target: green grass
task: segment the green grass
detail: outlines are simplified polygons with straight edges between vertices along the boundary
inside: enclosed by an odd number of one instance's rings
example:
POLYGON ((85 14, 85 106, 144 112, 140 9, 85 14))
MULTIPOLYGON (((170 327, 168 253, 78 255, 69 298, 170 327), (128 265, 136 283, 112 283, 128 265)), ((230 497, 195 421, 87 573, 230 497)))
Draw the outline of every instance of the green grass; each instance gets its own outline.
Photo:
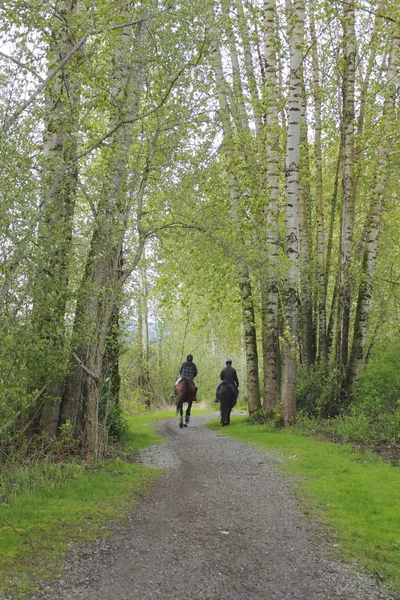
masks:
MULTIPOLYGON (((65 479, 57 478, 52 482, 47 479, 41 489, 35 480, 31 490, 11 497, 9 503, 0 505, 0 513, 17 531, 12 529, 0 518, 0 599, 12 592, 14 598, 22 599, 30 595, 39 581, 50 579, 56 574, 67 551, 76 544, 87 542, 107 534, 110 521, 119 520, 131 512, 133 507, 143 500, 153 479, 162 472, 121 458, 117 458, 90 469, 78 464, 67 466, 65 479)), ((146 446, 163 442, 162 438, 155 433, 152 424, 156 419, 173 416, 169 411, 128 419, 129 427, 124 453, 128 456, 146 446)), ((34 469, 31 476, 34 480, 34 469)), ((38 471, 42 471, 38 464, 38 471)))
POLYGON ((291 431, 277 431, 265 425, 255 424, 244 417, 234 417, 230 427, 222 429, 217 420, 209 423, 209 427, 225 434, 263 448, 279 451, 283 457, 282 467, 288 473, 299 476, 297 485, 301 493, 301 501, 313 509, 318 518, 328 526, 341 550, 342 557, 348 560, 356 559, 372 572, 378 573, 393 589, 400 591, 400 469, 389 465, 373 454, 356 452, 349 445, 339 445, 302 436, 291 431))

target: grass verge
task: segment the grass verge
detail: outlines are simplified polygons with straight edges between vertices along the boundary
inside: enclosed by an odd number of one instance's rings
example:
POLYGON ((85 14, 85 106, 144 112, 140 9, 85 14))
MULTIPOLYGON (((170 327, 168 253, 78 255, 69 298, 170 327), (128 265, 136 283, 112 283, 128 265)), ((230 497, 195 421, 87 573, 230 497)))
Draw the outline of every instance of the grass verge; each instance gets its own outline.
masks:
POLYGON ((282 465, 285 472, 300 476, 298 486, 302 493, 302 501, 312 508, 318 518, 333 529, 335 539, 345 560, 356 560, 395 590, 400 592, 400 470, 385 463, 377 456, 370 452, 355 452, 349 445, 339 445, 302 436, 292 431, 278 431, 266 425, 256 424, 243 417, 234 417, 229 428, 221 428, 217 419, 207 425, 219 432, 264 448, 279 451, 284 457, 282 465))
MULTIPOLYGON (((10 498, 9 502, 0 506, 0 514, 16 529, 12 528, 0 519, 0 600, 10 594, 17 600, 26 598, 44 581, 51 579, 59 572, 65 553, 77 544, 89 542, 108 533, 110 522, 121 519, 144 499, 152 480, 162 472, 158 469, 152 469, 133 462, 129 458, 143 447, 162 442, 162 438, 154 431, 152 425, 155 420, 171 416, 170 411, 128 419, 129 427, 122 457, 107 461, 91 469, 79 464, 69 464, 65 471, 65 479, 58 477, 53 482, 47 478, 42 488, 35 480, 35 472, 31 473, 32 488, 10 498)), ((38 472, 42 472, 41 466, 37 465, 38 472)))

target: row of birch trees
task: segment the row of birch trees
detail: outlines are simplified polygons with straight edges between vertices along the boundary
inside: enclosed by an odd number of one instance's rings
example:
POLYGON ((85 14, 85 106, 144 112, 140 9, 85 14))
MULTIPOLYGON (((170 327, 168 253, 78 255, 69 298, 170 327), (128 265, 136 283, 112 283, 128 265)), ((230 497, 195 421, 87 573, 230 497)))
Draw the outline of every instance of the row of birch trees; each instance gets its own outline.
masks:
POLYGON ((379 242, 385 220, 395 218, 398 141, 399 28, 398 9, 391 2, 359 7, 353 2, 325 4, 297 1, 278 4, 273 1, 251 7, 240 0, 222 1, 214 4, 214 26, 220 32, 214 36, 212 63, 222 132, 221 161, 225 169, 233 228, 247 216, 257 232, 256 239, 250 234, 237 240, 243 247, 256 242, 261 265, 256 265, 256 280, 260 296, 252 293, 249 269, 254 268, 245 249, 238 258, 238 282, 242 300, 249 408, 250 412, 260 409, 260 397, 254 303, 261 302, 261 331, 264 383, 263 409, 270 413, 280 400, 282 421, 288 426, 295 420, 298 361, 307 369, 318 362, 325 370, 334 368, 337 375, 337 412, 345 406, 358 383, 366 359, 371 307, 379 242), (256 209, 262 204, 263 216, 256 209))
MULTIPOLYGON (((1 373, 0 426, 6 447, 40 432, 54 438, 67 426, 82 439, 85 456, 96 460, 103 452, 118 412, 120 383, 119 361, 124 333, 130 326, 126 306, 134 299, 140 350, 136 379, 147 405, 151 404, 148 324, 149 310, 162 312, 163 297, 186 308, 189 295, 205 308, 187 317, 188 327, 198 316, 214 348, 219 319, 231 321, 244 350, 249 413, 272 412, 278 405, 285 426, 295 422, 298 367, 336 372, 336 412, 347 405, 382 323, 388 320, 397 283, 398 254, 391 255, 390 265, 381 260, 390 240, 400 243, 393 221, 398 210, 398 135, 399 9, 394 0, 367 3, 288 0, 284 3, 238 0, 121 2, 74 0, 20 4, 5 1, 1 8, 1 132, 2 194, 0 288, 1 373), (152 302, 148 297, 149 279, 156 281, 152 302)), ((173 323, 163 322, 167 334, 173 323)))

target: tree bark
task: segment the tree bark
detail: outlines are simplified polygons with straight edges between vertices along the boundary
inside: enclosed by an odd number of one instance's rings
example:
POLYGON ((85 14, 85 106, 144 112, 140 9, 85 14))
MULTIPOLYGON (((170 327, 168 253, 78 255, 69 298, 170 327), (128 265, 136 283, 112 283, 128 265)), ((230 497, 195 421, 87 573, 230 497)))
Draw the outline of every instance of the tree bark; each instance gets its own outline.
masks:
POLYGON ((368 324, 375 267, 377 257, 382 208, 384 197, 385 185, 387 180, 389 160, 393 148, 392 127, 394 111, 396 87, 394 81, 399 62, 399 43, 400 33, 398 27, 393 35, 390 51, 385 92, 386 97, 383 109, 382 122, 382 141, 377 151, 377 160, 378 164, 375 176, 375 183, 366 228, 367 234, 363 257, 362 269, 355 320, 352 348, 348 367, 346 389, 349 394, 358 383, 363 367, 368 324))
MULTIPOLYGON (((248 398, 249 414, 260 408, 260 393, 258 369, 258 357, 254 311, 250 280, 248 268, 242 259, 238 259, 238 273, 239 285, 242 302, 242 311, 245 340, 248 398)), ((239 202, 239 188, 235 170, 235 162, 233 144, 233 134, 227 98, 227 85, 223 75, 221 53, 218 45, 215 41, 212 59, 216 81, 216 85, 224 139, 224 151, 232 221, 239 239, 240 239, 238 206, 239 202)))
POLYGON ((138 313, 138 331, 139 353, 139 367, 138 384, 144 397, 143 399, 146 406, 150 408, 151 401, 150 396, 149 357, 149 336, 148 319, 147 296, 147 280, 146 261, 145 246, 142 253, 141 261, 139 265, 139 290, 138 313))
POLYGON ((235 0, 235 4, 238 15, 238 19, 239 29, 242 41, 244 59, 244 63, 250 94, 254 117, 255 129, 257 138, 261 139, 263 135, 262 110, 256 78, 254 70, 253 59, 253 54, 249 37, 249 33, 247 23, 246 16, 244 12, 242 0, 235 0))
POLYGON ((264 377, 264 392, 263 407, 266 412, 270 412, 275 408, 278 398, 278 355, 279 351, 278 336, 278 271, 279 237, 278 223, 279 211, 279 165, 280 161, 279 146, 278 90, 277 73, 277 32, 275 26, 276 5, 275 0, 268 0, 265 4, 265 30, 264 34, 265 48, 265 62, 264 85, 266 125, 265 139, 267 200, 266 209, 266 250, 267 268, 265 288, 265 300, 263 310, 263 355, 264 377))
MULTIPOLYGON (((47 385, 40 417, 40 430, 53 435, 57 434, 65 368, 66 350, 65 314, 68 295, 68 270, 71 252, 73 217, 78 173, 76 135, 78 128, 80 78, 77 65, 79 55, 75 54, 74 58, 63 68, 46 88, 46 105, 45 128, 43 136, 43 171, 42 180, 43 198, 38 235, 36 259, 37 263, 32 295, 33 302, 32 323, 35 336, 35 350, 30 371, 32 375, 30 384, 31 390, 47 385)), ((76 41, 77 36, 76 25, 79 20, 79 0, 57 0, 50 26, 51 34, 48 55, 48 69, 51 73, 55 63, 67 56, 76 41)))
POLYGON ((294 0, 289 16, 290 74, 289 87, 286 159, 286 252, 288 260, 288 266, 284 284, 285 323, 282 376, 281 414, 284 425, 289 426, 295 422, 297 377, 297 355, 296 346, 298 319, 298 282, 299 270, 298 235, 299 213, 299 175, 300 153, 301 103, 302 89, 301 74, 302 46, 304 35, 304 2, 300 0, 294 0))
POLYGON ((318 346, 317 357, 319 362, 326 365, 328 358, 327 335, 326 300, 327 294, 328 273, 325 269, 325 242, 324 219, 324 193, 322 165, 322 148, 321 144, 322 124, 322 106, 320 84, 320 74, 317 39, 315 26, 314 5, 313 0, 309 4, 309 16, 312 53, 313 89, 314 109, 315 113, 314 122, 314 149, 315 171, 315 194, 317 235, 316 244, 317 266, 318 316, 318 346))
POLYGON ((355 38, 355 5, 354 0, 350 0, 344 7, 343 24, 343 50, 344 54, 343 93, 343 173, 342 177, 343 193, 341 232, 340 275, 338 302, 339 307, 336 358, 336 365, 339 372, 344 374, 347 367, 351 302, 351 291, 350 270, 352 262, 353 238, 355 206, 355 143, 354 127, 355 77, 355 57, 356 53, 355 38))
POLYGON ((301 320, 300 335, 302 364, 306 369, 315 363, 315 343, 313 301, 313 275, 315 268, 313 255, 312 240, 310 172, 307 127, 305 110, 306 99, 303 76, 302 74, 302 106, 301 115, 300 148, 299 189, 299 261, 301 296, 300 302, 301 308, 301 320))
MULTIPOLYGON (((133 120, 137 114, 143 82, 143 64, 138 56, 134 66, 132 53, 133 37, 131 26, 121 30, 114 58, 116 67, 115 86, 120 108, 115 117, 117 121, 126 123, 118 128, 114 135, 112 147, 106 150, 108 163, 105 180, 99 201, 94 232, 84 275, 79 292, 74 325, 74 351, 84 365, 97 376, 88 379, 86 372, 72 360, 61 409, 61 421, 70 420, 76 433, 80 420, 80 414, 84 416, 84 443, 85 453, 89 459, 96 460, 99 454, 98 417, 99 387, 108 329, 117 298, 122 245, 127 225, 127 214, 129 207, 127 192, 128 159, 134 132, 133 120)), ((145 34, 144 29, 140 23, 133 34, 140 48, 143 44, 145 34)))

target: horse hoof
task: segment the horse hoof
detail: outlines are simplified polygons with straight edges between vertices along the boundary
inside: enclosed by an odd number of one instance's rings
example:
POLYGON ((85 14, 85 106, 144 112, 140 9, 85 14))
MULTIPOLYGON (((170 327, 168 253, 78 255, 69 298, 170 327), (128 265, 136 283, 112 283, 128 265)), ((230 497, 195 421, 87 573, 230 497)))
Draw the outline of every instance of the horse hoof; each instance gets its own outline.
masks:
POLYGON ((183 423, 180 422, 179 425, 179 426, 182 430, 183 426, 183 423))
POLYGON ((187 423, 183 423, 185 424, 182 426, 187 427, 188 426, 187 423))

